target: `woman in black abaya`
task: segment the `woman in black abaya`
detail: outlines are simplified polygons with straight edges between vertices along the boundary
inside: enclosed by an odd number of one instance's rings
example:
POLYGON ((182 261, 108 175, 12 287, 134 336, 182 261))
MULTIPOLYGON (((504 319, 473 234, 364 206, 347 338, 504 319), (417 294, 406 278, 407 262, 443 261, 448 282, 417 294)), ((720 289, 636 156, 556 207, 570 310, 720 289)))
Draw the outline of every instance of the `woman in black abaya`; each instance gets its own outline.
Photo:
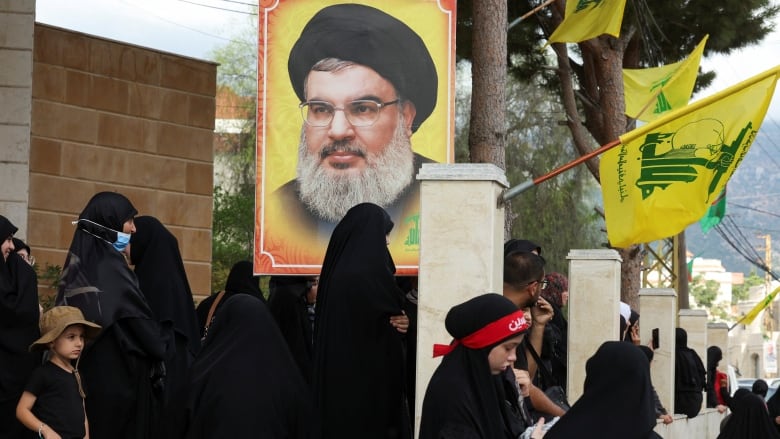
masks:
POLYGON ((283 338, 265 304, 258 299, 245 294, 235 294, 224 301, 215 317, 202 348, 191 369, 191 380, 187 405, 188 420, 184 437, 189 439, 246 438, 309 439, 311 426, 311 403, 308 390, 283 338))
POLYGON ((633 344, 615 341, 610 341, 602 344, 596 352, 586 363, 586 376, 582 395, 567 413, 547 433, 544 439, 567 439, 585 437, 597 437, 603 439, 661 439, 653 430, 657 426, 650 373, 650 365, 645 355, 633 344))
POLYGON ((767 407, 762 398, 746 389, 738 389, 732 398, 730 407, 732 412, 721 431, 717 439, 776 439, 780 438, 780 433, 777 432, 773 421, 767 411, 767 407))
POLYGON ((376 439, 411 437, 411 425, 405 399, 405 360, 403 336, 390 324, 390 317, 402 315, 402 291, 397 287, 394 277, 395 267, 387 247, 386 237, 391 231, 393 224, 388 215, 381 207, 367 202, 351 208, 334 230, 325 255, 320 278, 315 321, 313 382, 316 416, 323 438, 361 437, 376 439))
POLYGON ((15 413, 16 406, 30 375, 40 361, 40 355, 29 352, 28 348, 40 335, 38 323, 39 317, 37 278, 31 266, 15 253, 12 238, 17 229, 8 219, 0 215, 0 242, 3 250, 0 259, 0 438, 18 439, 29 432, 16 418, 15 413))
POLYGON ((135 231, 133 219, 137 211, 126 197, 118 193, 102 192, 93 197, 79 216, 75 233, 64 266, 56 303, 78 307, 87 319, 102 326, 103 330, 94 342, 86 346, 79 365, 86 394, 86 407, 91 439, 111 439, 122 438, 145 439, 151 437, 159 413, 164 371, 162 365, 168 333, 162 331, 139 288, 137 279, 125 260, 124 253, 130 234, 135 231))
POLYGON ((136 231, 133 235, 130 247, 130 261, 138 278, 139 286, 157 320, 165 326, 173 328, 173 343, 169 343, 165 359, 166 373, 164 395, 165 413, 170 413, 168 406, 172 397, 185 391, 187 379, 187 373, 200 347, 200 336, 192 294, 186 275, 177 239, 158 219, 150 216, 135 217, 136 231))
POLYGON ((434 356, 445 355, 430 381, 423 401, 419 439, 463 439, 480 438, 485 439, 516 438, 511 431, 503 384, 498 367, 505 369, 513 364, 516 358, 515 351, 529 326, 524 317, 524 312, 509 300, 498 294, 484 294, 454 307, 446 315, 445 326, 455 341, 448 346, 434 345, 434 356), (494 360, 494 349, 498 355, 494 360))
MULTIPOLYGON (((247 294, 255 297, 264 302, 266 302, 259 284, 259 277, 253 273, 253 265, 251 261, 239 261, 234 264, 230 271, 227 279, 225 285, 224 293, 219 302, 215 305, 214 312, 220 309, 226 299, 235 294, 247 294)), ((217 293, 210 296, 201 301, 196 308, 196 312, 200 334, 202 337, 204 334, 204 328, 208 324, 207 320, 210 309, 221 293, 217 293)))

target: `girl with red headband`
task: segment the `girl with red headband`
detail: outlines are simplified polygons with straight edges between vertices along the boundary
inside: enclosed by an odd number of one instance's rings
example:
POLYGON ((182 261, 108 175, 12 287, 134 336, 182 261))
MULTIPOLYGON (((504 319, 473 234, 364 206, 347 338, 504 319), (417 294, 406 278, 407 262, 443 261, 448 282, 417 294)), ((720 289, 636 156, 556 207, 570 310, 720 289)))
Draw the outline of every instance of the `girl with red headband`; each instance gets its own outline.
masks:
POLYGON ((424 398, 419 439, 446 438, 511 438, 505 396, 500 373, 515 362, 515 350, 522 341, 529 324, 520 310, 509 300, 498 294, 485 294, 453 307, 448 313, 445 320, 446 329, 454 339, 449 345, 434 345, 434 356, 444 356, 441 363, 431 378, 424 398))

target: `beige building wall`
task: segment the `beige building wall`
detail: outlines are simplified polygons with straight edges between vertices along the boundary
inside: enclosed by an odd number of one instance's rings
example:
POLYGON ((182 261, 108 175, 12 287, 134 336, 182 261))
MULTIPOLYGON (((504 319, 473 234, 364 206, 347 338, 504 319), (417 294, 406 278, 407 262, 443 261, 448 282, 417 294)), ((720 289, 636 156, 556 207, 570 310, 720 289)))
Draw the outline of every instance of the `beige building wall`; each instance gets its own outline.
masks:
POLYGON ((32 111, 29 177, 28 240, 40 264, 62 265, 74 232, 72 222, 94 194, 101 191, 115 191, 126 195, 142 215, 156 216, 178 238, 189 281, 195 295, 210 294, 213 150, 217 64, 169 54, 36 23, 32 75, 32 111))
POLYGON ((6 217, 19 228, 17 236, 23 238, 27 237, 27 209, 29 185, 29 163, 32 81, 33 33, 35 2, 27 0, 0 0, 0 187, 4 188, 0 196, 0 214, 6 217))

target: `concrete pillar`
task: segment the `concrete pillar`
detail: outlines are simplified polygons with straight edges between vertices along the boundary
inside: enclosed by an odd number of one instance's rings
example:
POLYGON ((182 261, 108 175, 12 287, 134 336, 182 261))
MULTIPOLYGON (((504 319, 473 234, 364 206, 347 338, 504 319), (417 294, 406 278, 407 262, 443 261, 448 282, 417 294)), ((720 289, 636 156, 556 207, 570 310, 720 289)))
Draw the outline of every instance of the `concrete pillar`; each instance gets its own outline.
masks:
POLYGON ((491 164, 424 164, 417 177, 421 184, 418 332, 416 378, 415 423, 418 432, 423 398, 430 378, 440 362, 440 358, 432 359, 432 346, 437 343, 448 344, 452 339, 443 326, 445 317, 451 307, 478 295, 490 292, 501 294, 503 286, 504 208, 497 203, 502 191, 509 186, 503 170, 491 164))
POLYGON ((654 328, 658 328, 659 338, 659 346, 654 353, 654 359, 651 369, 652 382, 663 406, 671 412, 674 404, 675 346, 675 330, 677 315, 677 296, 674 289, 648 288, 639 290, 640 322, 640 340, 644 344, 652 339, 652 332, 654 328))
MULTIPOLYGON (((687 331, 688 339, 688 347, 696 351, 706 369, 706 349, 708 345, 707 336, 707 314, 705 310, 697 309, 683 309, 679 311, 679 326, 687 331)), ((706 407, 706 394, 705 396, 702 407, 706 407)))
POLYGON ((32 81, 35 1, 10 0, 0 3, 0 72, 0 185, 3 189, 0 199, 0 214, 10 219, 19 229, 16 235, 26 240, 27 235, 29 179, 30 138, 32 99, 32 81))
POLYGON ((604 341, 619 340, 620 265, 622 260, 616 250, 571 250, 567 256, 569 263, 569 279, 568 362, 567 397, 572 404, 581 396, 585 377, 585 363, 604 341))

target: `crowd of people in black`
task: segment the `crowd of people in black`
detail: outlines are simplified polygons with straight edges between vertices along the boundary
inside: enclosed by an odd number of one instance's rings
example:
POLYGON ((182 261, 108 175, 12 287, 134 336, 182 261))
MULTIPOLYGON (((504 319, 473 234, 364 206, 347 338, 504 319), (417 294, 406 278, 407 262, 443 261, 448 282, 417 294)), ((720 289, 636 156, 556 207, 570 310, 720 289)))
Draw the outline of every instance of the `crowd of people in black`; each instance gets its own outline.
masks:
MULTIPOLYGON (((13 237, 17 227, 0 215, 0 234, 3 238, 0 277, 1 299, 0 438, 219 438, 239 436, 265 438, 413 438, 414 342, 417 290, 413 279, 397 279, 386 239, 394 224, 383 208, 366 202, 351 208, 333 231, 319 276, 273 276, 267 300, 248 260, 235 263, 224 288, 195 307, 176 238, 157 218, 140 215, 124 195, 104 191, 93 196, 76 220, 73 239, 66 257, 54 307, 40 315, 35 272, 30 263, 31 249, 13 237)), ((623 305, 621 313, 621 341, 605 342, 587 362, 583 394, 571 408, 565 399, 568 280, 560 273, 545 273, 541 247, 529 241, 511 240, 505 246, 504 291, 482 294, 452 308, 443 322, 453 341, 434 347, 435 355, 443 357, 423 396, 419 438, 573 438, 590 431, 602 438, 656 438, 656 422, 672 423, 672 417, 660 403, 650 381, 651 348, 637 345, 639 314, 623 305)), ((778 437, 779 398, 764 401, 750 392, 730 394, 722 373, 716 370, 723 353, 715 346, 708 351, 707 368, 687 345, 685 330, 677 329, 674 413, 697 416, 706 388, 707 406, 731 412, 718 438, 778 437)))

